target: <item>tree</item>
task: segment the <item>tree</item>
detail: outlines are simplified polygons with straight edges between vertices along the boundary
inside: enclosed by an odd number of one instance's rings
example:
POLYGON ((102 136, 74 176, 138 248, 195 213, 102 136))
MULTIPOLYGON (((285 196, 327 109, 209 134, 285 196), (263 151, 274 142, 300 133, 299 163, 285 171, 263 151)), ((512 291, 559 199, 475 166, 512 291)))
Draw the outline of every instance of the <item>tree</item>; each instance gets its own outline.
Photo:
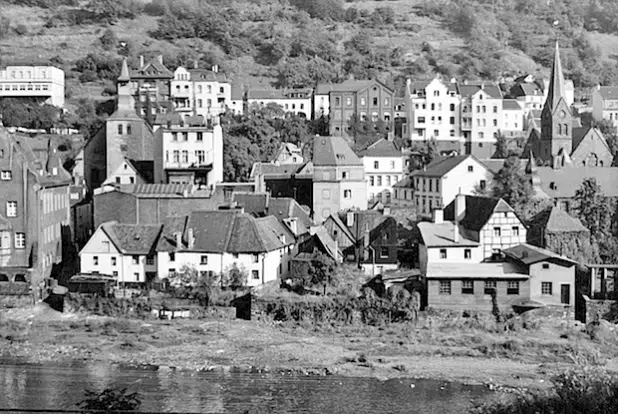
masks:
POLYGON ((248 281, 248 272, 245 267, 241 263, 240 267, 237 263, 233 263, 233 264, 227 267, 224 273, 224 277, 221 283, 233 289, 240 289, 246 286, 248 281))
POLYGON ((353 114, 351 118, 348 121, 348 134, 354 138, 355 146, 357 150, 363 150, 379 140, 388 136, 387 124, 381 119, 375 121, 368 119, 361 119, 357 114, 353 114))
POLYGON ((492 191, 494 196, 504 199, 511 207, 516 208, 527 203, 531 198, 533 194, 533 190, 531 184, 525 176, 525 171, 521 168, 519 158, 514 156, 507 158, 503 166, 494 178, 494 183, 492 191))
POLYGON ((612 220, 612 215, 611 200, 603 194, 602 188, 597 183, 595 178, 586 178, 576 191, 574 199, 577 212, 582 223, 590 232, 592 237, 598 240, 605 238, 611 238, 612 220))
POLYGON ((84 400, 77 404, 82 410, 93 410, 110 412, 123 411, 137 411, 141 404, 140 395, 137 393, 127 393, 127 389, 110 389, 108 388, 101 392, 86 390, 85 393, 86 395, 84 400))
POLYGON ((109 51, 115 48, 118 42, 118 39, 114 31, 110 29, 109 27, 99 39, 104 50, 109 51))
POLYGON ((505 136, 501 133, 498 133, 498 135, 496 139, 496 151, 493 156, 492 158, 503 159, 504 159, 508 158, 510 154, 509 151, 508 145, 508 141, 505 136))
POLYGON ((311 260, 310 261, 305 274, 301 275, 301 281, 304 286, 314 287, 317 286, 323 286, 324 292, 325 295, 327 286, 335 284, 334 276, 336 267, 336 263, 330 256, 326 255, 319 251, 315 251, 311 260))
POLYGON ((168 278, 170 286, 175 297, 184 299, 197 300, 201 306, 208 306, 213 293, 213 289, 218 281, 218 276, 210 272, 200 272, 194 267, 188 265, 184 265, 176 272, 168 278))
POLYGON ((298 115, 288 115, 282 122, 279 129, 281 141, 294 143, 301 145, 310 140, 311 136, 308 130, 308 123, 306 119, 298 115))

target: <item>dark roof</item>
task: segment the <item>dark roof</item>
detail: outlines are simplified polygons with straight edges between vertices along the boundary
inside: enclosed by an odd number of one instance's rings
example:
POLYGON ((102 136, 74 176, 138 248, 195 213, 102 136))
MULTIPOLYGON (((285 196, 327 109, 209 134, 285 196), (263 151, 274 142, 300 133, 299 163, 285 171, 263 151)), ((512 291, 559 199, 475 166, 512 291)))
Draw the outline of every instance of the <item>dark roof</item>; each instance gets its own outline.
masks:
POLYGON ((413 188, 413 182, 411 178, 409 177, 405 177, 403 180, 399 181, 395 184, 394 183, 393 188, 413 188))
MULTIPOLYGON (((158 251, 172 251, 176 249, 176 234, 180 233, 182 236, 185 232, 186 226, 188 220, 188 216, 167 216, 163 223, 163 230, 158 242, 156 249, 158 251)), ((184 242, 181 238, 181 244, 184 242)))
POLYGON ((569 267, 576 264, 577 262, 548 250, 525 243, 502 250, 505 255, 520 262, 525 265, 529 265, 544 261, 558 262, 564 266, 569 267))
POLYGON ((344 138, 336 136, 330 137, 317 137, 314 139, 313 166, 363 166, 362 162, 352 150, 344 138))
POLYGON ((187 228, 193 228, 193 235, 195 239, 193 250, 207 252, 219 253, 226 252, 229 241, 235 221, 235 216, 240 213, 236 211, 193 211, 190 216, 187 224, 187 228))
POLYGON ((459 83, 458 86, 459 94, 464 98, 470 97, 474 95, 482 89, 486 93, 492 98, 497 99, 502 99, 502 93, 498 85, 494 83, 490 82, 469 82, 465 83, 459 83))
POLYGON ((248 213, 258 217, 269 216, 273 216, 282 221, 291 218, 297 218, 298 235, 307 232, 312 223, 309 215, 294 198, 282 197, 271 197, 266 193, 243 193, 239 192, 233 194, 232 201, 237 203, 241 207, 248 213))
POLYGON ((474 157, 471 155, 454 155, 456 156, 445 157, 441 157, 433 161, 422 170, 417 170, 410 175, 415 176, 422 176, 441 177, 447 174, 465 160, 470 157, 474 157))
POLYGON ((212 125, 209 123, 207 118, 202 115, 198 115, 190 116, 186 117, 178 113, 166 113, 162 114, 158 114, 155 118, 154 125, 165 125, 169 123, 172 126, 176 127, 180 126, 187 127, 207 127, 212 130, 212 125))
MULTIPOLYGON (((353 240, 358 240, 364 237, 366 230, 372 232, 384 222, 391 217, 385 216, 380 212, 376 210, 356 210, 350 212, 354 214, 354 221, 352 226, 347 226, 347 216, 348 212, 344 211, 339 213, 339 220, 338 225, 343 226, 347 229, 353 240)), ((337 217, 337 215, 333 213, 332 217, 337 217)))
POLYGON ((600 167, 568 167, 556 169, 549 167, 538 167, 537 172, 541 182, 541 189, 549 196, 553 198, 573 198, 577 190, 585 179, 590 178, 595 178, 598 185, 600 185, 605 196, 612 197, 618 197, 618 168, 600 167))
POLYGON ((360 156, 375 157, 402 157, 402 152, 393 142, 383 138, 379 140, 367 148, 360 156))
MULTIPOLYGON (((499 198, 494 198, 466 195, 464 199, 465 201, 465 208, 464 217, 459 219, 460 224, 466 229, 477 231, 481 230, 483 226, 487 223, 492 215, 497 212, 513 212, 514 210, 503 200, 499 198)), ((444 220, 455 221, 455 210, 454 210, 456 199, 444 208, 444 220)))
POLYGON ((189 69, 190 77, 192 81, 206 81, 227 82, 227 78, 225 74, 221 72, 215 72, 211 70, 203 69, 189 69))
POLYGON ((521 110, 522 108, 518 102, 514 99, 505 99, 503 100, 503 104, 502 106, 503 110, 521 110))
POLYGON ((370 85, 373 82, 370 80, 347 80, 341 83, 337 84, 328 83, 330 84, 321 83, 323 84, 318 84, 315 93, 317 95, 324 95, 328 94, 332 91, 337 92, 343 92, 356 91, 364 88, 370 85))
POLYGON ((132 71, 131 76, 133 78, 149 78, 156 79, 160 78, 173 79, 174 77, 173 73, 160 61, 160 57, 156 57, 152 59, 142 67, 135 71, 132 71))
POLYGON ((121 224, 114 222, 109 222, 101 224, 101 229, 105 232, 117 248, 124 254, 150 254, 155 252, 158 239, 161 233, 162 225, 139 225, 121 224))
POLYGON ((603 99, 618 99, 618 87, 614 86, 599 86, 598 89, 599 93, 603 99))
POLYGON ((579 219, 571 216, 566 212, 557 207, 552 206, 536 214, 530 221, 529 225, 544 229, 545 232, 554 233, 584 232, 588 234, 589 230, 581 223, 579 219))
MULTIPOLYGON (((257 162, 253 165, 250 177, 254 178, 256 174, 263 174, 267 178, 271 176, 290 176, 296 173, 300 177, 306 174, 300 174, 304 168, 308 163, 300 163, 290 164, 286 163, 282 164, 270 162, 257 162)), ((312 177, 312 174, 307 175, 312 177)))

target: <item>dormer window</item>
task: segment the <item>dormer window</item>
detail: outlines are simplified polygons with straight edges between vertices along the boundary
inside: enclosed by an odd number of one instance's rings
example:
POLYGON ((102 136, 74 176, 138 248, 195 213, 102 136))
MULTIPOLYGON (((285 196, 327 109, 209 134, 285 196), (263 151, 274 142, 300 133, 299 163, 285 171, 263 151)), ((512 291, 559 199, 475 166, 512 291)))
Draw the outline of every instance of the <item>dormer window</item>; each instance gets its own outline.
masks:
POLYGON ((57 167, 53 167, 52 170, 52 175, 56 176, 58 173, 58 169, 57 167))

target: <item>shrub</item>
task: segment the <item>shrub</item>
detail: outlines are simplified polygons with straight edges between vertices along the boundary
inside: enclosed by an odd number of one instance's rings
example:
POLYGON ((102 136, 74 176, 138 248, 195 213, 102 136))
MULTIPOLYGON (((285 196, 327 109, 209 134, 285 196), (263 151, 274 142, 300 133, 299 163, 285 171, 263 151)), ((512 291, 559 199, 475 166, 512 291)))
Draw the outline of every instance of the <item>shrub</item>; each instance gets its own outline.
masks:
POLYGON ((97 410, 110 412, 111 411, 135 411, 140 407, 141 401, 138 393, 134 393, 128 394, 126 388, 124 389, 106 389, 100 393, 95 391, 87 390, 85 392, 85 399, 77 404, 82 410, 97 410))

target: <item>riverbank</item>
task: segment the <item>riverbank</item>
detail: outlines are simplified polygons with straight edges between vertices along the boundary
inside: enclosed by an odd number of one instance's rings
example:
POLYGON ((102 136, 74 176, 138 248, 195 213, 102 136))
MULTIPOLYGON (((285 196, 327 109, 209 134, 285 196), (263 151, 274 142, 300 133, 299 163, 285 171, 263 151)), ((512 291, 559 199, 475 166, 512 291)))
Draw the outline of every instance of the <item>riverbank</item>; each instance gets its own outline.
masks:
POLYGON ((36 363, 88 361, 118 364, 158 366, 162 369, 217 371, 286 371, 310 375, 324 375, 335 374, 358 377, 397 378, 421 378, 487 385, 492 388, 545 388, 553 374, 561 372, 578 361, 614 366, 613 359, 617 354, 615 345, 594 341, 577 325, 547 318, 536 329, 511 332, 490 332, 480 329, 441 325, 435 321, 428 324, 422 321, 415 328, 408 324, 393 324, 383 327, 361 326, 306 326, 290 323, 281 324, 257 321, 209 319, 199 320, 145 321, 74 314, 59 314, 42 305, 31 308, 0 311, 0 358, 36 363))

